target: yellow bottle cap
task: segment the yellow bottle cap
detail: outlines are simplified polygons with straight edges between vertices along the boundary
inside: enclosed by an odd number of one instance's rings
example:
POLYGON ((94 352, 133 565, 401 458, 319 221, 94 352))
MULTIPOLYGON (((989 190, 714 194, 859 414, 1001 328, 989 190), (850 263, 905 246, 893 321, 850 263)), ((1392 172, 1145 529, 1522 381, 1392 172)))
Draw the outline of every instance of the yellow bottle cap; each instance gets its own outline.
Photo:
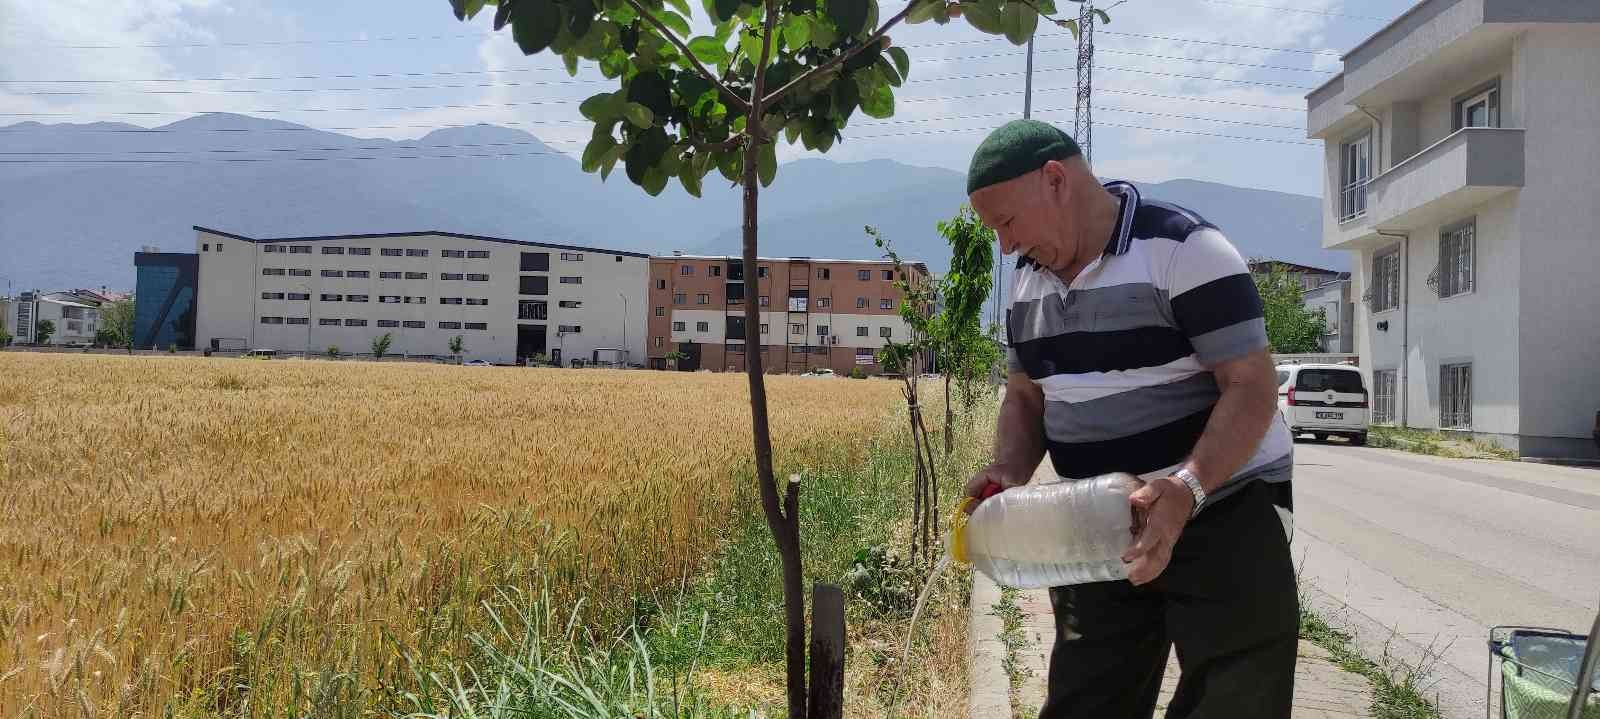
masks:
POLYGON ((966 497, 958 505, 956 510, 952 515, 950 533, 950 552, 955 561, 965 564, 971 564, 967 552, 965 532, 967 523, 969 517, 968 510, 977 500, 971 497, 966 497))

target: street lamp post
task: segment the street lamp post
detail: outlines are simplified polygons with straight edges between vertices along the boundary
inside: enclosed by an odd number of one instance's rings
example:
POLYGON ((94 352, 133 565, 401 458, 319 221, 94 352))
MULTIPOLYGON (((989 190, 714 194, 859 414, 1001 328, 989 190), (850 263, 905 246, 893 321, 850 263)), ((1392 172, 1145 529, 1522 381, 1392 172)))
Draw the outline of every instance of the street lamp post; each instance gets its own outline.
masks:
POLYGON ((312 324, 314 317, 314 306, 315 298, 308 284, 304 283, 297 283, 297 286, 306 290, 308 305, 308 310, 305 351, 302 358, 309 360, 311 352, 312 344, 311 340, 312 334, 312 324))
POLYGON ((622 318, 622 335, 623 341, 622 345, 623 369, 628 368, 628 356, 630 351, 627 339, 628 305, 627 298, 622 292, 618 292, 618 296, 622 301, 624 308, 622 318))

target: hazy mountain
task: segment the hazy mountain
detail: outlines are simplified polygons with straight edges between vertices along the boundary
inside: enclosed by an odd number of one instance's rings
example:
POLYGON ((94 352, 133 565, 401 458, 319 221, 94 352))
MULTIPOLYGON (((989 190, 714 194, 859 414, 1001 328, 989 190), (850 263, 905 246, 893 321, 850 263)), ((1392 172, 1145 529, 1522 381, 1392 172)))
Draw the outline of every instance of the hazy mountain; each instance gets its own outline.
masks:
MULTIPOLYGON (((438 130, 411 141, 351 137, 276 120, 212 113, 149 129, 127 124, 47 125, 30 122, 0 128, 0 203, 0 273, 13 279, 17 288, 133 287, 132 253, 145 244, 171 251, 192 251, 195 224, 256 236, 443 230, 659 253, 677 250, 737 253, 740 193, 714 174, 707 179, 703 200, 690 197, 675 185, 651 199, 617 172, 605 183, 525 131, 486 125, 438 130)), ((948 251, 933 226, 963 202, 961 173, 879 160, 852 164, 809 159, 787 163, 761 201, 763 254, 857 258, 877 256, 861 227, 872 223, 894 239, 903 255, 925 260, 942 272, 948 251)), ((1344 268, 1346 259, 1318 248, 1319 201, 1314 198, 1179 179, 1146 187, 1147 194, 1190 206, 1223 227, 1247 253, 1344 268)))

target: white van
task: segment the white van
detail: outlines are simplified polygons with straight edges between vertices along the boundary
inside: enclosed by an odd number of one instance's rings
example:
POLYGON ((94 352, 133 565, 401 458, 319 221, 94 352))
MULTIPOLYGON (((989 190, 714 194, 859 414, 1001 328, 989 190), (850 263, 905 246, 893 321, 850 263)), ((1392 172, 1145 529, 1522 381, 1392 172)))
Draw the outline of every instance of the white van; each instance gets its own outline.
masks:
POLYGON ((1320 441, 1336 435, 1348 437, 1352 445, 1359 446, 1366 444, 1370 422, 1369 393, 1360 370, 1354 366, 1342 364, 1283 364, 1276 367, 1280 410, 1287 421, 1293 435, 1314 434, 1320 441))

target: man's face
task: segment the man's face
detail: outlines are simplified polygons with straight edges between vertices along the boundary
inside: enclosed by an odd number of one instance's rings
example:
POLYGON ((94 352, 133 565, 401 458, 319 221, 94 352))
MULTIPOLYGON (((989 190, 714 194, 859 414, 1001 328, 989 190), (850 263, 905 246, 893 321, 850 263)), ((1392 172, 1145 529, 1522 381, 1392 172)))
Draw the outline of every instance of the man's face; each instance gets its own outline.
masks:
POLYGON ((1051 271, 1065 271, 1071 264, 1075 254, 1074 234, 1070 215, 1064 211, 1065 179, 1057 164, 1054 172, 1047 166, 1005 182, 980 189, 968 196, 972 206, 984 225, 995 231, 1003 254, 1020 252, 1051 271))

